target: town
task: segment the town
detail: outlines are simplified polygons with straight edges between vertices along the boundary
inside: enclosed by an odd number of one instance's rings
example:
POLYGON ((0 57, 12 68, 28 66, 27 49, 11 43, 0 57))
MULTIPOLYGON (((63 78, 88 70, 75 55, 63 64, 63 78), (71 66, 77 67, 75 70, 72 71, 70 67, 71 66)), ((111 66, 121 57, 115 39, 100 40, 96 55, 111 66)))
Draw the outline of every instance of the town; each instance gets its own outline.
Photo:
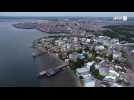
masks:
MULTIPOLYGON (((32 29, 36 29, 42 32, 44 32, 52 35, 42 37, 38 39, 33 41, 33 43, 32 47, 35 51, 36 52, 32 52, 33 57, 39 56, 45 54, 43 53, 47 53, 55 56, 59 59, 63 61, 64 63, 62 67, 60 65, 60 69, 65 68, 65 64, 81 84, 82 87, 121 87, 132 86, 134 83, 134 73, 132 70, 133 68, 129 61, 126 49, 128 49, 128 46, 134 46, 133 39, 133 34, 130 33, 133 32, 133 26, 127 25, 130 22, 127 22, 127 17, 125 16, 116 16, 114 17, 112 22, 105 21, 108 19, 104 19, 102 23, 102 19, 94 19, 90 20, 85 18, 83 20, 82 18, 75 20, 67 19, 57 20, 59 21, 45 20, 40 22, 28 23, 24 23, 12 24, 17 28, 32 29)), ((56 74, 61 71, 59 71, 58 67, 54 69, 50 69, 40 72, 41 77, 42 76, 46 75, 51 76, 56 74)), ((132 51, 128 51, 133 54, 134 54, 132 49, 132 51)))
POLYGON ((76 34, 74 35, 61 35, 45 37, 38 39, 33 41, 33 48, 36 49, 44 51, 50 54, 53 54, 64 61, 64 62, 69 64, 68 65, 69 69, 73 72, 76 77, 80 82, 82 87, 125 87, 130 85, 130 81, 133 76, 132 75, 131 65, 129 63, 128 59, 124 50, 126 47, 122 44, 121 43, 118 38, 111 38, 107 36, 96 35, 92 34, 85 34, 84 36, 81 34, 76 34))

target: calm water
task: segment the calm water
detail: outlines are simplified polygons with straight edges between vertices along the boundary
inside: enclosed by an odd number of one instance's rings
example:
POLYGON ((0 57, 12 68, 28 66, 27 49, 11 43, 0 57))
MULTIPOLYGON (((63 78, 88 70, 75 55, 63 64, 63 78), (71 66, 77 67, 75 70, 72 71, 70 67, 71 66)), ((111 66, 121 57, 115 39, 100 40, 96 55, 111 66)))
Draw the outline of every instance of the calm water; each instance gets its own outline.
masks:
MULTIPOLYGON (((46 69, 50 67, 55 67, 60 64, 60 61, 56 60, 56 58, 54 58, 48 55, 43 55, 45 56, 35 59, 33 59, 31 55, 32 49, 30 48, 32 41, 33 40, 45 35, 48 35, 45 33, 43 33, 36 30, 28 29, 17 29, 12 26, 13 23, 19 22, 19 20, 14 20, 13 19, 9 21, 5 20, 3 21, 1 18, 0 23, 0 86, 76 86, 76 84, 74 79, 69 71, 67 70, 64 71, 51 78, 47 79, 42 79, 44 80, 37 79, 38 72, 43 68, 44 69, 46 69), (39 67, 43 65, 45 66, 43 67, 39 67)), ((22 19, 20 20, 21 22, 22 20, 22 19)))

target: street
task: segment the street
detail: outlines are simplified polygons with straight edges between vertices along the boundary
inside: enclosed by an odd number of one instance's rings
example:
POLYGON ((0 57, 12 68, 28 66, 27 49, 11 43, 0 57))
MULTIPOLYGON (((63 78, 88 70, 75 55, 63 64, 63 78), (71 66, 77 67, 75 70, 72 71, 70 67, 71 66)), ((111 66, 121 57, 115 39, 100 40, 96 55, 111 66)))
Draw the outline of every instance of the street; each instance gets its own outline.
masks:
POLYGON ((131 75, 130 86, 131 87, 133 87, 134 85, 134 56, 132 56, 130 52, 131 52, 132 48, 133 50, 134 48, 128 47, 125 49, 125 51, 127 55, 128 60, 131 65, 132 69, 130 75, 131 75))

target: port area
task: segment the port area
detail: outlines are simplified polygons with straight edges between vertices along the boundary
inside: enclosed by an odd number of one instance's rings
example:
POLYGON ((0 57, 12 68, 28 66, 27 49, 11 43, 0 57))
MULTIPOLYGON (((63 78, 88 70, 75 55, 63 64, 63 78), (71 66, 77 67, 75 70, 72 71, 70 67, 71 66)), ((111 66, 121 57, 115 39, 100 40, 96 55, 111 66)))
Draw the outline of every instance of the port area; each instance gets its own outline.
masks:
MULTIPOLYGON (((54 68, 42 69, 39 73, 38 77, 40 78, 47 77, 45 78, 53 76, 62 71, 66 69, 66 68, 70 68, 68 66, 69 64, 64 62, 60 59, 57 57, 59 56, 57 56, 53 53, 51 53, 47 51, 42 47, 35 47, 37 48, 33 48, 33 50, 32 54, 33 58, 36 58, 44 55, 47 54, 52 57, 57 59, 61 61, 59 62, 63 62, 62 63, 54 68)), ((43 65, 42 64, 42 68, 44 66, 45 67, 47 66, 43 65)))
POLYGON ((58 73, 66 68, 69 64, 67 63, 63 63, 65 64, 60 65, 55 68, 49 68, 48 70, 44 70, 39 73, 39 77, 45 77, 43 76, 50 77, 57 74, 58 73))

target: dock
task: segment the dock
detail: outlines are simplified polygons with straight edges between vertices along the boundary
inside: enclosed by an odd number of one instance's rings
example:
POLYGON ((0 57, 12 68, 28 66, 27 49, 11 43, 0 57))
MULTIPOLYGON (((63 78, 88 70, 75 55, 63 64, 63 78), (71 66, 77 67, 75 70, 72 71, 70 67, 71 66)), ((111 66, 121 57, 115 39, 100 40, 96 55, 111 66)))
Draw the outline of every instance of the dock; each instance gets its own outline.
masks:
POLYGON ((55 68, 61 70, 69 65, 68 63, 64 63, 64 64, 58 66, 55 68))
POLYGON ((52 76, 63 70, 63 69, 69 65, 68 63, 63 63, 65 64, 60 65, 53 69, 49 68, 51 69, 41 71, 39 74, 39 77, 47 76, 48 77, 52 76))

